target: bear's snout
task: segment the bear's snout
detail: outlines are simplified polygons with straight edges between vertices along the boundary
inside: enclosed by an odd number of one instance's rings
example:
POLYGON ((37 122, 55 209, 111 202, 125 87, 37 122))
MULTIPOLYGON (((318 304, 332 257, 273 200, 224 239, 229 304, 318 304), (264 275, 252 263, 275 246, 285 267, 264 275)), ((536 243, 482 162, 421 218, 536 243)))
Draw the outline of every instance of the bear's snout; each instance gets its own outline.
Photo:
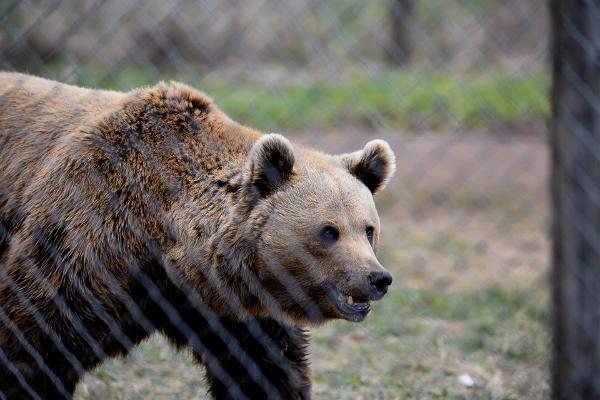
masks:
POLYGON ((392 275, 387 271, 381 270, 370 272, 368 276, 368 280, 370 285, 371 297, 374 300, 380 299, 382 297, 387 293, 388 287, 392 282, 392 275))
POLYGON ((358 322, 362 321, 371 310, 370 302, 381 299, 387 292, 388 288, 392 282, 392 278, 391 274, 380 266, 375 270, 370 270, 354 275, 354 284, 346 285, 339 287, 334 284, 330 281, 325 281, 324 286, 330 298, 343 318, 351 321, 358 322))

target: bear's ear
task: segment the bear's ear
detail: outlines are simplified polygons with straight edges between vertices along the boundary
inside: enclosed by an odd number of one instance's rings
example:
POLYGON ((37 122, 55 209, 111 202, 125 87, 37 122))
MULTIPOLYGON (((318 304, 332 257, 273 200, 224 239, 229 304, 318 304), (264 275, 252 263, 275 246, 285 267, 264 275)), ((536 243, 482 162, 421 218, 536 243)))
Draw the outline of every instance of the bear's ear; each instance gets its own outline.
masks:
POLYGON ((339 156, 342 162, 349 170, 354 175, 366 185, 373 194, 376 193, 385 187, 395 172, 395 156, 388 143, 383 140, 374 140, 368 142, 362 150, 346 154, 339 156))
POLYGON ((264 197, 270 194, 288 180, 292 173, 295 158, 291 144, 286 138, 279 134, 272 133, 264 135, 258 139, 252 147, 250 151, 246 168, 247 177, 247 181, 256 188, 259 193, 264 197))

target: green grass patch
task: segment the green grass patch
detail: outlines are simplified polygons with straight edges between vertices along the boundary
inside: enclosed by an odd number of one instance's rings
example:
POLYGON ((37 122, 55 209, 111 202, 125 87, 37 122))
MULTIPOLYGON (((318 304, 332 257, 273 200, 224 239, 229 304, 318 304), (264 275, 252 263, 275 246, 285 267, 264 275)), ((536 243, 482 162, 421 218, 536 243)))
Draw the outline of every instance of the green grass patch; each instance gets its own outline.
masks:
POLYGON ((373 79, 363 76, 351 76, 336 82, 316 82, 311 84, 268 88, 249 85, 208 84, 205 88, 223 109, 239 120, 255 126, 279 129, 329 129, 342 126, 363 126, 395 130, 420 128, 435 129, 461 128, 484 129, 503 124, 516 124, 543 118, 548 114, 548 103, 546 97, 548 78, 541 73, 534 76, 515 76, 504 73, 491 73, 475 76, 452 77, 436 72, 412 71, 398 71, 373 79))
MULTIPOLYGON (((316 80, 302 83, 270 85, 248 82, 210 80, 204 81, 176 75, 161 75, 161 79, 183 81, 204 91, 212 97, 223 110, 242 123, 265 130, 279 130, 331 129, 351 126, 395 130, 424 129, 445 130, 458 128, 484 130, 504 125, 512 125, 545 119, 549 112, 547 96, 549 77, 543 72, 521 75, 491 70, 485 73, 468 73, 452 76, 436 70, 414 69, 390 70, 372 77, 362 73, 347 73, 331 81, 316 80)), ((155 77, 150 76, 140 67, 127 67, 107 79, 100 70, 85 68, 78 71, 76 83, 81 85, 123 90, 154 83, 155 77)), ((61 71, 60 66, 55 66, 54 70, 61 71)))
POLYGON ((393 288, 382 303, 376 303, 375 307, 384 309, 373 313, 370 318, 384 317, 394 309, 399 313, 404 313, 415 316, 465 322, 500 321, 513 318, 520 312, 533 321, 544 322, 548 317, 547 305, 542 295, 538 293, 532 293, 523 289, 507 289, 496 286, 492 286, 478 290, 454 292, 443 292, 430 289, 419 289, 393 288))
POLYGON ((428 289, 394 288, 383 301, 375 304, 372 314, 362 325, 352 325, 339 321, 315 332, 313 350, 317 363, 322 359, 327 360, 314 377, 319 398, 334 399, 384 398, 397 399, 436 399, 545 398, 548 388, 543 376, 548 346, 548 326, 547 295, 541 288, 529 290, 490 286, 465 291, 445 292, 428 289), (474 388, 466 389, 457 382, 457 375, 466 372, 471 373, 478 385, 474 388), (334 366, 330 362, 338 352, 345 354, 334 366), (495 384, 492 378, 497 375, 503 377, 504 381, 495 384), (538 378, 533 384, 527 377, 534 375, 538 378))

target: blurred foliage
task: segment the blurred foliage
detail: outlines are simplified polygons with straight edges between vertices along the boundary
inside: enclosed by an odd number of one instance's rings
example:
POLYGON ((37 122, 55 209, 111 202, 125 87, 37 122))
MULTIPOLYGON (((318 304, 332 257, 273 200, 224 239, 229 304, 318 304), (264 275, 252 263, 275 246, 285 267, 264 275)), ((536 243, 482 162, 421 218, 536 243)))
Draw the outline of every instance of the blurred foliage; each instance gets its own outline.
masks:
MULTIPOLYGON (((182 62, 194 63, 196 71, 204 72, 233 67, 253 65, 257 68, 242 68, 241 74, 259 74, 265 65, 278 64, 294 69, 329 74, 345 69, 351 64, 381 64, 396 47, 390 41, 390 13, 393 1, 329 0, 225 0, 217 2, 165 2, 158 0, 139 2, 129 0, 96 2, 91 0, 63 0, 59 2, 7 2, 5 7, 0 6, 0 48, 4 49, 6 60, 16 68, 42 73, 44 64, 59 61, 82 64, 92 63, 105 68, 115 62, 133 64, 162 73, 180 70, 182 62)), ((545 2, 541 0, 465 0, 442 2, 438 0, 417 0, 408 28, 413 46, 413 64, 435 68, 466 70, 498 65, 512 65, 516 59, 525 67, 544 64, 539 57, 545 50, 548 29, 545 2)))
MULTIPOLYGON (((483 73, 462 75, 446 75, 438 70, 413 69, 389 70, 374 77, 368 76, 364 73, 350 73, 331 81, 269 85, 253 82, 238 82, 233 85, 229 81, 212 79, 187 82, 210 95, 222 109, 240 122, 267 130, 333 129, 350 126, 390 130, 454 130, 459 129, 484 130, 499 126, 526 126, 533 121, 543 121, 549 113, 547 95, 549 79, 546 73, 542 72, 522 76, 499 71, 487 71, 483 73)), ((105 79, 101 72, 88 69, 79 73, 76 83, 85 86, 99 86, 112 89, 128 89, 155 83, 142 68, 130 67, 121 71, 114 79, 105 79)), ((167 73, 164 79, 185 81, 185 77, 167 73)))
POLYGON ((495 124, 517 124, 547 117, 549 108, 546 96, 548 85, 548 77, 541 73, 532 77, 522 77, 501 73, 488 73, 477 76, 453 77, 434 71, 414 70, 391 72, 375 79, 364 76, 353 76, 342 82, 316 82, 309 85, 293 85, 277 88, 274 95, 272 89, 246 85, 236 86, 235 91, 226 83, 208 84, 203 88, 228 112, 239 120, 255 126, 282 129, 330 129, 347 126, 366 126, 375 129, 382 128, 387 130, 422 129, 444 130, 461 128, 468 129, 483 129, 495 124))
POLYGON ((153 0, 139 4, 129 0, 106 2, 65 0, 36 6, 15 2, 0 11, 0 66, 85 86, 106 87, 122 90, 173 78, 193 85, 212 95, 224 110, 242 122, 266 130, 312 130, 352 126, 371 129, 428 131, 485 130, 525 131, 514 128, 545 120, 548 110, 546 98, 548 79, 544 63, 547 28, 545 8, 542 0, 518 1, 465 0, 441 3, 435 0, 418 0, 408 21, 407 34, 412 49, 410 61, 401 68, 389 63, 398 47, 391 41, 390 24, 391 1, 302 1, 248 0, 241 3, 234 0, 202 4, 191 2, 170 3, 153 0))

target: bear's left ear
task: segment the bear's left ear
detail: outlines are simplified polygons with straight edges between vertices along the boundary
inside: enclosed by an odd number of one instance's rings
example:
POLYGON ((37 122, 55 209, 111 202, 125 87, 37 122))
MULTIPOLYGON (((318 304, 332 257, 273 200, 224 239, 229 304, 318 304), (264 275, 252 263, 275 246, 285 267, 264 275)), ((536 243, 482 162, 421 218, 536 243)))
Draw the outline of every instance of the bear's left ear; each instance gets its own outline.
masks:
POLYGON ((247 181, 256 188, 261 195, 265 197, 273 192, 289 179, 292 174, 295 158, 291 143, 286 138, 279 134, 270 133, 262 136, 255 142, 250 151, 246 167, 247 181))
POLYGON ((368 142, 362 150, 351 153, 345 154, 339 156, 342 162, 349 170, 354 175, 366 185, 373 194, 383 189, 387 184, 395 172, 395 156, 388 143, 383 140, 374 140, 368 142))

